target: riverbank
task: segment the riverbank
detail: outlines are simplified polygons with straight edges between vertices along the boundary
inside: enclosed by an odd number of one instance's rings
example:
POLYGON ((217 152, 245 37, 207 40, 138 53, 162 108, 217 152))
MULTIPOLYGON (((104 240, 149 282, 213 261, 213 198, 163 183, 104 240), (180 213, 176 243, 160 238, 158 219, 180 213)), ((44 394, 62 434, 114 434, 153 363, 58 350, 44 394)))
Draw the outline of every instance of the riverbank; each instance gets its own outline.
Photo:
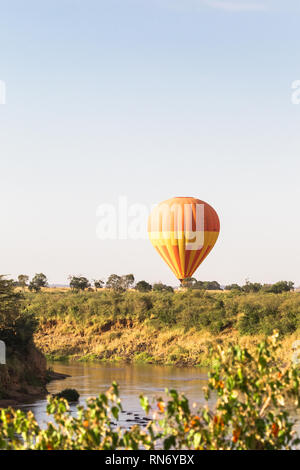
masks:
POLYGON ((32 352, 29 355, 29 359, 31 360, 29 368, 25 366, 24 374, 21 375, 15 372, 16 359, 14 362, 14 369, 4 366, 0 366, 0 381, 2 390, 0 397, 0 408, 15 407, 21 404, 32 403, 30 402, 45 398, 49 393, 46 385, 53 381, 64 380, 70 376, 68 374, 56 372, 51 370, 46 367, 46 358, 34 347, 32 352))
POLYGON ((28 344, 26 348, 20 349, 8 347, 7 354, 7 364, 0 366, 0 406, 3 407, 25 402, 34 398, 44 397, 47 393, 46 385, 49 380, 46 359, 42 353, 32 344, 28 344))
POLYGON ((283 346, 282 353, 282 360, 290 359, 292 343, 300 337, 298 328, 300 324, 300 293, 270 294, 211 293, 200 291, 191 291, 179 293, 143 293, 133 292, 117 293, 105 290, 101 292, 47 292, 27 295, 25 301, 25 314, 31 314, 39 323, 34 338, 36 346, 51 360, 69 360, 114 362, 147 363, 183 366, 209 366, 209 349, 219 343, 225 346, 231 342, 251 349, 262 339, 276 329, 280 332, 283 346))
MULTIPOLYGON (((157 330, 149 326, 131 323, 124 325, 117 322, 106 331, 92 335, 87 331, 78 330, 75 325, 70 325, 64 321, 52 321, 48 325, 44 325, 42 330, 39 330, 35 336, 36 343, 50 361, 97 361, 105 363, 119 362, 132 363, 144 363, 162 365, 191 366, 210 366, 210 348, 218 344, 224 347, 230 343, 238 344, 251 350, 263 339, 264 335, 246 336, 240 337, 235 330, 217 335, 193 330, 186 332, 181 328, 174 328, 162 330, 157 330)), ((281 358, 284 362, 289 360, 292 355, 292 343, 300 337, 296 334, 292 334, 282 340, 281 358)))

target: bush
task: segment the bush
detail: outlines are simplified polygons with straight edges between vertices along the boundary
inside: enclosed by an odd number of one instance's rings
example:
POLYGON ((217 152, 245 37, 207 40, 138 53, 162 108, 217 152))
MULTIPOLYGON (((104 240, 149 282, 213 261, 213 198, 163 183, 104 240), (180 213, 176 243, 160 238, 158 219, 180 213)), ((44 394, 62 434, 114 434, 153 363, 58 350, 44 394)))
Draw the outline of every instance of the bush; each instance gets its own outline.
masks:
POLYGON ((174 289, 170 286, 166 285, 162 283, 157 283, 153 285, 153 291, 162 292, 169 292, 173 293, 174 291, 174 289))
POLYGON ((152 285, 147 282, 143 280, 137 283, 135 287, 136 290, 142 292, 150 292, 152 289, 152 285))
POLYGON ((275 294, 266 294, 261 293, 257 294, 250 294, 240 300, 239 307, 239 312, 242 313, 238 321, 237 326, 240 334, 244 335, 263 334, 268 335, 272 332, 274 328, 278 329, 281 334, 289 334, 297 329, 300 316, 300 299, 293 294, 287 298, 285 293, 281 295, 275 294))
POLYGON ((73 389, 64 389, 64 390, 54 395, 55 398, 62 398, 66 400, 68 402, 76 402, 78 401, 80 396, 77 390, 73 389))
POLYGON ((276 294, 284 292, 288 292, 294 289, 294 283, 290 281, 291 282, 284 281, 280 281, 272 285, 264 285, 262 289, 263 289, 263 291, 276 294))

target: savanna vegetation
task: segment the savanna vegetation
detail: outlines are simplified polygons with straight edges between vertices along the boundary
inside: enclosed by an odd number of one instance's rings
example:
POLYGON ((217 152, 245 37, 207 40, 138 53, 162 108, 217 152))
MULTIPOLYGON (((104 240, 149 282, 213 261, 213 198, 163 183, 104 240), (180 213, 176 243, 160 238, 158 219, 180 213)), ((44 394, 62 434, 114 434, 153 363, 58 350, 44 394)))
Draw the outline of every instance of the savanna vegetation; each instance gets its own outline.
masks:
POLYGON ((56 290, 25 294, 24 307, 24 315, 35 318, 39 324, 35 337, 36 344, 50 359, 69 359, 115 361, 152 362, 163 364, 204 365, 208 364, 208 351, 211 344, 233 341, 246 345, 254 344, 276 328, 282 336, 287 354, 291 354, 291 344, 297 337, 300 324, 300 294, 296 292, 284 291, 280 293, 262 291, 254 292, 235 289, 226 291, 195 289, 188 289, 175 292, 162 286, 159 290, 141 283, 138 290, 112 289, 60 291, 56 290))
POLYGON ((0 449, 74 450, 153 449, 158 448, 173 449, 220 450, 288 450, 296 448, 300 442, 294 428, 294 422, 289 413, 289 406, 300 407, 299 371, 295 365, 288 363, 284 368, 278 365, 277 332, 265 342, 260 343, 252 354, 248 349, 233 345, 227 349, 220 347, 216 348, 211 361, 212 365, 205 394, 207 401, 206 405, 190 404, 186 397, 175 390, 166 391, 167 396, 158 398, 153 406, 145 396, 140 397, 141 406, 151 419, 145 427, 136 424, 129 429, 121 428, 115 423, 122 409, 117 384, 114 383, 108 392, 88 400, 86 406, 78 406, 77 415, 71 414, 67 401, 59 398, 49 398, 47 411, 53 418, 45 429, 41 429, 31 412, 25 413, 19 410, 5 409, 0 410, 0 449), (209 400, 212 393, 214 398, 212 406, 209 400))

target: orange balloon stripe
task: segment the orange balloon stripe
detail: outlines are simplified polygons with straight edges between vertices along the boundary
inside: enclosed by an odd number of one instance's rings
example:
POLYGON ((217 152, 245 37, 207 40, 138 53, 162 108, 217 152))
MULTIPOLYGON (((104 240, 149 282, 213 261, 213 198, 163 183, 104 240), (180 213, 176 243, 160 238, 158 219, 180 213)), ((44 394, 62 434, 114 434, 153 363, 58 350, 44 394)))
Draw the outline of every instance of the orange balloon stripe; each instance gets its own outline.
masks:
POLYGON ((194 261, 197 256, 197 255, 199 251, 194 250, 192 251, 191 252, 190 258, 189 260, 189 264, 187 268, 186 273, 187 273, 186 277, 192 277, 188 275, 189 272, 191 272, 192 265, 194 264, 194 261))
POLYGON ((173 251, 176 261, 177 266, 176 267, 177 273, 180 279, 183 278, 184 274, 181 266, 180 255, 178 246, 174 245, 172 247, 173 251))
POLYGON ((174 272, 175 270, 175 266, 174 266, 169 258, 168 253, 165 253, 166 248, 162 246, 155 246, 156 249, 160 255, 164 260, 171 268, 174 272))
POLYGON ((177 276, 178 272, 176 263, 173 262, 172 258, 171 258, 168 250, 166 245, 161 245, 160 248, 161 254, 162 252, 165 259, 165 260, 169 266, 173 271, 177 278, 177 276))
POLYGON ((199 259, 200 259, 202 250, 198 251, 193 252, 193 259, 188 270, 186 272, 186 277, 192 277, 193 274, 195 270, 194 266, 195 267, 199 259))
POLYGON ((177 274, 177 276, 180 276, 181 274, 180 264, 180 260, 178 256, 178 249, 177 250, 173 248, 179 248, 173 244, 171 239, 169 239, 168 241, 167 239, 166 247, 170 258, 177 274))
POLYGON ((185 255, 185 265, 184 272, 187 273, 188 271, 188 267, 190 262, 192 251, 190 250, 186 250, 185 255))
POLYGON ((192 275, 198 267, 208 254, 210 251, 212 247, 208 246, 205 250, 200 250, 195 258, 190 270, 188 273, 187 277, 191 277, 192 275))

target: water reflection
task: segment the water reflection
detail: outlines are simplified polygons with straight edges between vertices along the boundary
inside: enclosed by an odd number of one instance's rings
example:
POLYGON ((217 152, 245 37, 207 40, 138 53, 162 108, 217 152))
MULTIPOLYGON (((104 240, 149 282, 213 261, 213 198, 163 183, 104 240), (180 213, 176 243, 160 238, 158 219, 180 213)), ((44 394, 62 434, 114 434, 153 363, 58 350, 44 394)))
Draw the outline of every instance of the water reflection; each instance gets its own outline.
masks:
MULTIPOLYGON (((203 402, 203 388, 207 381, 207 368, 181 368, 146 364, 140 365, 125 364, 119 365, 110 365, 95 363, 56 364, 50 365, 57 372, 71 375, 64 380, 51 382, 47 388, 50 394, 58 393, 66 388, 75 388, 80 394, 80 403, 83 404, 88 397, 95 396, 107 390, 113 381, 118 382, 120 389, 120 395, 125 412, 121 414, 119 424, 129 427, 145 416, 138 401, 141 393, 147 395, 150 399, 160 396, 165 397, 164 388, 174 388, 183 393, 193 402, 199 403, 203 402)), ((46 400, 40 400, 33 403, 24 405, 22 409, 31 409, 34 413, 38 422, 42 425, 50 420, 45 412, 46 400)), ((71 405, 72 412, 76 411, 76 405, 71 405)))

